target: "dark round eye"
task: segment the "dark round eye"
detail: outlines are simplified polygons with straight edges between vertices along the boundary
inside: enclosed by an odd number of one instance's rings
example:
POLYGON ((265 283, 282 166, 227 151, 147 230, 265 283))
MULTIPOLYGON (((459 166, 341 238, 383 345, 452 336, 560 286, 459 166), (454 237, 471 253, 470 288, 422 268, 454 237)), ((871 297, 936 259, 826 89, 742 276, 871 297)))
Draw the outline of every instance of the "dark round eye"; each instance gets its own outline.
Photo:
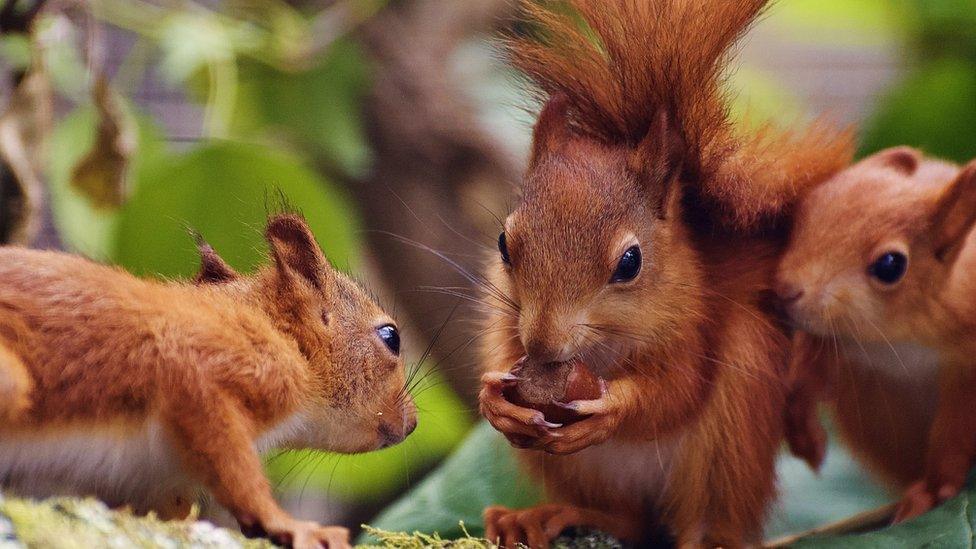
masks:
POLYGON ((506 232, 501 232, 498 238, 498 248, 501 255, 502 260, 506 265, 510 265, 511 262, 507 247, 506 232))
POLYGON ((380 327, 377 329, 377 333, 386 346, 394 355, 399 356, 400 350, 400 339, 399 334, 395 326, 389 324, 380 327))
POLYGON ((893 251, 884 253, 871 264, 868 271, 870 275, 886 285, 890 285, 895 283, 902 279, 907 269, 908 259, 903 253, 893 251))
POLYGON ((642 263, 642 256, 639 246, 636 245, 629 248, 623 253, 611 278, 612 283, 626 282, 632 280, 639 274, 642 263))

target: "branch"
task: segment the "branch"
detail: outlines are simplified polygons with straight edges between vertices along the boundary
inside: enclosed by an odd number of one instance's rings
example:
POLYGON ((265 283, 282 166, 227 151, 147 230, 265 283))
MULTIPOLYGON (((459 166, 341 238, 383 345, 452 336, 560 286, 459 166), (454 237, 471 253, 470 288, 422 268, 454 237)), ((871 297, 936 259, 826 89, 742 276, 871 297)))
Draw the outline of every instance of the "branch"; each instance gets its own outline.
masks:
POLYGON ((765 543, 764 547, 771 549, 788 547, 806 538, 818 536, 852 534, 864 532, 880 528, 890 524, 898 503, 891 503, 878 508, 863 512, 842 520, 824 525, 802 532, 782 537, 765 543))

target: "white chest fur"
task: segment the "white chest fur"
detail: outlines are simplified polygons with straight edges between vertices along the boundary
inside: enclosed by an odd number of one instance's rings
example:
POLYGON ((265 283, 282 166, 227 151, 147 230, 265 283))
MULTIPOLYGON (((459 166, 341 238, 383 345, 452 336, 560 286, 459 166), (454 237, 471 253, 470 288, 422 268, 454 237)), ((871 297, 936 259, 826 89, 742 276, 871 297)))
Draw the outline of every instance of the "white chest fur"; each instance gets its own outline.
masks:
MULTIPOLYGON (((202 489, 184 468, 178 453, 158 421, 151 420, 142 425, 126 427, 80 427, 13 434, 0 432, 0 485, 24 496, 43 497, 64 494, 96 496, 111 504, 128 504, 152 508, 165 505, 175 497, 192 501, 202 489)), ((304 418, 297 415, 287 419, 261 436, 255 445, 259 451, 265 451, 295 436, 301 430, 304 418)))
POLYGON ((870 343, 847 342, 841 345, 844 354, 847 358, 863 366, 871 368, 879 372, 887 372, 891 377, 932 378, 937 375, 940 359, 938 352, 934 349, 911 343, 894 343, 890 344, 882 342, 870 343))
POLYGON ((560 461, 567 464, 571 462, 574 469, 566 478, 572 478, 576 475, 593 479, 589 484, 595 487, 603 494, 615 494, 615 498, 631 495, 634 499, 634 505, 639 506, 649 502, 658 503, 668 486, 674 459, 680 439, 674 438, 655 442, 633 442, 611 441, 588 448, 570 456, 560 456, 560 461))
POLYGON ((847 359, 865 368, 870 368, 875 372, 895 380, 919 380, 925 384, 935 386, 935 381, 938 376, 940 359, 937 350, 912 343, 890 343, 843 343, 841 349, 847 359))
POLYGON ((41 497, 60 494, 94 495, 112 504, 152 505, 177 495, 187 496, 194 490, 194 483, 183 473, 179 459, 158 422, 150 421, 140 426, 126 427, 75 427, 70 429, 48 430, 17 434, 0 433, 0 484, 22 495, 41 497))
POLYGON ((870 369, 874 375, 882 376, 893 386, 898 388, 899 393, 915 400, 914 405, 926 410, 934 410, 938 395, 938 377, 940 366, 940 355, 933 349, 916 344, 904 343, 850 343, 841 344, 841 350, 846 358, 861 368, 870 369))

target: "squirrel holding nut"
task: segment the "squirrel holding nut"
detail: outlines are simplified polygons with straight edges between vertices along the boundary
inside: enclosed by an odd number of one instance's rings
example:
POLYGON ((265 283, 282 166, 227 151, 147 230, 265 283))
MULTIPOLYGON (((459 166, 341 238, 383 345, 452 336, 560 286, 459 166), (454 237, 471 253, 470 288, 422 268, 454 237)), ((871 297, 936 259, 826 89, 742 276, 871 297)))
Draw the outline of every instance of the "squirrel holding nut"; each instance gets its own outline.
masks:
POLYGON ((739 547, 757 542, 775 489, 775 457, 782 439, 790 332, 777 321, 772 288, 792 206, 800 192, 830 177, 850 162, 851 136, 816 123, 800 131, 744 133, 733 128, 722 80, 730 60, 730 49, 766 6, 766 1, 572 0, 557 12, 529 0, 522 2, 525 34, 509 37, 506 54, 530 78, 545 103, 537 121, 520 203, 506 220, 483 285, 489 313, 485 326, 480 412, 514 445, 531 475, 542 480, 550 503, 527 509, 487 508, 485 515, 487 537, 509 548, 521 543, 543 548, 566 527, 594 527, 636 544, 667 537, 682 547, 739 547))
POLYGON ((816 403, 826 398, 841 436, 858 457, 890 484, 905 490, 895 521, 914 517, 958 493, 976 459, 976 416, 971 412, 976 398, 976 278, 972 274, 976 268, 976 160, 964 167, 928 157, 909 147, 895 147, 870 156, 814 189, 800 201, 792 237, 779 269, 777 291, 792 322, 805 333, 799 335, 791 371, 792 390, 787 417, 787 437, 793 451, 817 468, 823 458, 826 437, 816 415, 816 403))
POLYGON ((209 246, 201 245, 202 267, 195 283, 142 280, 123 271, 68 254, 0 247, 0 405, 0 484, 18 494, 40 497, 61 493, 96 496, 111 505, 128 505, 138 512, 156 511, 163 518, 185 517, 202 487, 235 517, 246 535, 264 535, 276 542, 295 547, 348 547, 348 531, 294 519, 277 506, 258 453, 271 448, 311 448, 348 453, 372 451, 401 442, 416 426, 416 410, 407 389, 396 324, 359 286, 331 267, 302 217, 283 213, 268 220, 265 234, 274 262, 251 275, 236 274, 209 246))

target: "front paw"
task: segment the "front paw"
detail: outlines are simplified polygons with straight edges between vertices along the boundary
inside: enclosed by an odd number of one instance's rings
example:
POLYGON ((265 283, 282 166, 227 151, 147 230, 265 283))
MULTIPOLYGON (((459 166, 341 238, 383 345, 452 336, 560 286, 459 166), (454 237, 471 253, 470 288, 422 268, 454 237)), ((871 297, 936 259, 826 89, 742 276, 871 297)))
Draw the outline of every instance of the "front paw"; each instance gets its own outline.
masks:
POLYGON ((925 513, 934 507, 937 501, 936 495, 930 490, 928 482, 923 480, 912 484, 904 493, 897 508, 893 522, 895 524, 917 517, 925 513))
POLYGON ((507 400, 503 393, 504 389, 515 380, 510 374, 499 372, 489 372, 482 377, 483 386, 479 396, 480 412, 494 428, 503 434, 514 447, 527 448, 537 445, 539 441, 548 437, 552 430, 562 425, 548 422, 541 411, 516 405, 507 400))
POLYGON ((819 472, 825 458, 827 443, 827 434, 815 413, 810 413, 805 410, 802 414, 789 408, 786 420, 785 436, 791 452, 795 456, 805 461, 814 472, 819 472))
POLYGON ((920 516, 940 504, 957 495, 961 489, 961 483, 938 483, 922 480, 911 485, 905 492, 900 501, 893 522, 896 524, 920 516))
POLYGON ((601 397, 593 400, 582 400, 560 405, 572 412, 584 418, 562 428, 549 429, 545 437, 536 446, 550 454, 572 454, 588 447, 602 443, 609 439, 617 432, 624 417, 624 411, 617 399, 612 398, 605 383, 601 381, 601 397))
POLYGON ((348 529, 341 527, 325 527, 315 522, 294 520, 286 517, 264 526, 246 526, 246 521, 240 521, 244 534, 249 537, 266 537, 274 543, 283 547, 290 547, 294 549, 351 549, 348 529))

